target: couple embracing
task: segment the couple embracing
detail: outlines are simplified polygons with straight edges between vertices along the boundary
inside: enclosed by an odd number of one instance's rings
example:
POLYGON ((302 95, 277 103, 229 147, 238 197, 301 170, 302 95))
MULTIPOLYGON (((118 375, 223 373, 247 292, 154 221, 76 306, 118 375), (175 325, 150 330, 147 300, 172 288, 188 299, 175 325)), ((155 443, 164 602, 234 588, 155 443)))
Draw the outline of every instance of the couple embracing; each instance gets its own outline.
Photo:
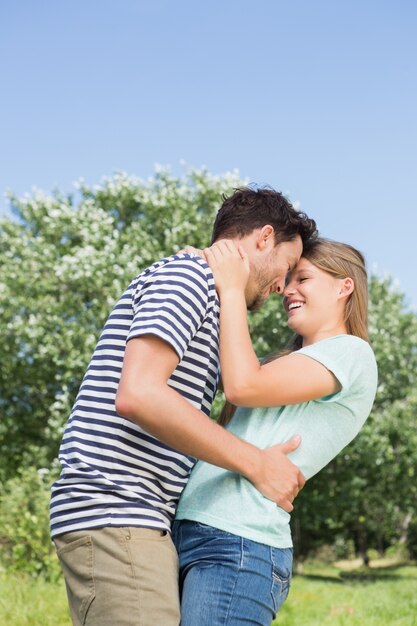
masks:
POLYGON ((61 475, 52 487, 51 532, 65 576, 72 621, 75 626, 236 626, 242 624, 270 625, 289 592, 292 562, 292 544, 289 523, 293 501, 300 489, 356 436, 370 412, 378 378, 375 359, 367 338, 367 277, 363 255, 351 246, 317 237, 315 222, 296 210, 282 194, 270 189, 240 188, 224 201, 215 220, 211 247, 202 252, 192 249, 155 262, 132 281, 109 315, 81 385, 60 448, 61 475), (258 308, 274 292, 284 296, 284 305, 294 337, 289 346, 260 362, 253 351, 245 311, 258 308), (220 366, 222 383, 227 400, 219 424, 208 418, 219 380, 220 366))

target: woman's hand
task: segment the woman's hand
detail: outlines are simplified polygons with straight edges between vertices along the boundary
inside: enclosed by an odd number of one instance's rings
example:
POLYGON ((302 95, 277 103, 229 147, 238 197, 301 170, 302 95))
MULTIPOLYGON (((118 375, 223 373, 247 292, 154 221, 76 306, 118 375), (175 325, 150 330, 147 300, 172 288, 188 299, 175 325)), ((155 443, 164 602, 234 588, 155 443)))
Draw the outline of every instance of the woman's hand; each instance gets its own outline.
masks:
POLYGON ((202 258, 206 261, 207 261, 204 250, 196 248, 192 246, 186 246, 185 248, 178 251, 177 254, 185 253, 190 254, 194 254, 202 258))
POLYGON ((204 251, 205 258, 213 273, 217 290, 220 295, 228 290, 237 290, 244 291, 249 277, 249 259, 245 252, 241 246, 236 246, 234 242, 230 240, 223 239, 213 244, 210 248, 206 248, 204 251))

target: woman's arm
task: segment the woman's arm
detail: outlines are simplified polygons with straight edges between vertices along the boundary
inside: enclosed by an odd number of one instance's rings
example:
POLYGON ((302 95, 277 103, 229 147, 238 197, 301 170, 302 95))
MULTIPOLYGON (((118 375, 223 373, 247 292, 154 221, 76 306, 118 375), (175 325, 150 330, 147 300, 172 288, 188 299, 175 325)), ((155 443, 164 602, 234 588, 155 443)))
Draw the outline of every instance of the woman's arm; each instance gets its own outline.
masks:
POLYGON ((213 272, 221 303, 220 312, 220 325, 221 367, 224 391, 228 400, 237 406, 256 407, 265 407, 299 403, 329 395, 340 390, 340 384, 333 374, 320 363, 305 355, 294 353, 270 362, 265 365, 260 365, 252 346, 247 322, 245 288, 248 276, 248 262, 243 251, 236 248, 232 242, 221 241, 205 251, 206 258, 213 272))

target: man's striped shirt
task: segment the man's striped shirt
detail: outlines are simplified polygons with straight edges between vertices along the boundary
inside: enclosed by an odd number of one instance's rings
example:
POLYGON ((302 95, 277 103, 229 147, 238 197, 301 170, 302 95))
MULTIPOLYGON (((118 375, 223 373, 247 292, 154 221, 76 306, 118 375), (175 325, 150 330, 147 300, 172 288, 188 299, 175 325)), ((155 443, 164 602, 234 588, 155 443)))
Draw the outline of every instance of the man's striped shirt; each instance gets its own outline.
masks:
POLYGON ((162 443, 132 422, 118 415, 115 409, 115 398, 120 378, 126 342, 133 338, 151 334, 160 338, 172 346, 181 360, 167 383, 194 406, 209 415, 218 382, 219 368, 219 304, 211 270, 201 258, 187 254, 179 254, 156 262, 135 278, 115 306, 105 325, 85 375, 64 433, 59 456, 62 467, 61 475, 52 488, 51 511, 51 536, 77 530, 109 526, 141 526, 169 531, 177 504, 195 460, 162 443))

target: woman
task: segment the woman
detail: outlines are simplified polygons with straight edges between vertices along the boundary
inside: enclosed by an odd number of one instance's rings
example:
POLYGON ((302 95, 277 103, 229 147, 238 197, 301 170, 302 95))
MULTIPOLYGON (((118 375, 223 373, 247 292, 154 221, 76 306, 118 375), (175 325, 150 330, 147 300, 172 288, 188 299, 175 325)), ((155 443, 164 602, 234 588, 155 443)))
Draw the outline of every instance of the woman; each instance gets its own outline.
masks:
MULTIPOLYGON (((304 252, 298 264, 289 276, 284 292, 284 306, 288 316, 288 325, 296 334, 290 349, 260 364, 253 350, 247 325, 244 290, 248 274, 248 265, 244 252, 225 240, 206 250, 206 258, 214 273, 221 303, 220 334, 222 379, 226 396, 238 409, 227 426, 236 435, 262 448, 285 441, 298 433, 302 438, 301 446, 290 456, 308 479, 320 470, 356 436, 371 410, 377 383, 377 370, 374 355, 368 343, 367 324, 367 279, 363 256, 351 246, 318 238, 304 252)), ((288 514, 260 494, 251 483, 241 476, 203 462, 198 462, 180 501, 174 526, 174 538, 179 552, 182 594, 182 626, 212 626, 246 624, 269 625, 288 594, 292 562, 292 545, 288 514)))

